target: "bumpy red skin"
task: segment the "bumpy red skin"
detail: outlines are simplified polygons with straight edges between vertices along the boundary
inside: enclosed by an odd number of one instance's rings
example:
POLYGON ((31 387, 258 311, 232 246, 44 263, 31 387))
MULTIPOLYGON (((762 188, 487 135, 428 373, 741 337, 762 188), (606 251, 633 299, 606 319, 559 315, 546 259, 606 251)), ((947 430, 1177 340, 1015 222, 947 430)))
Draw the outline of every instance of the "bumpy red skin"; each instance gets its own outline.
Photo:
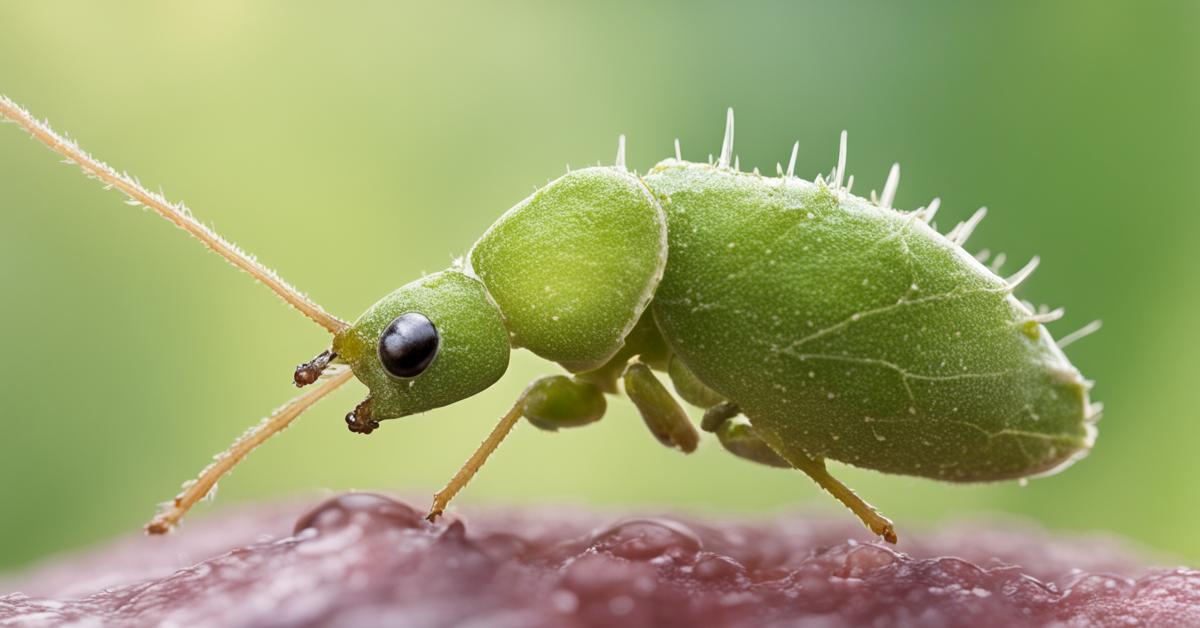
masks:
POLYGON ((863 625, 1004 626, 1062 623, 1070 625, 1200 625, 1200 571, 1183 568, 1144 570, 1133 555, 1112 541, 1056 539, 1021 525, 964 525, 904 542, 904 553, 864 540, 861 530, 843 518, 792 517, 760 522, 704 521, 675 518, 626 519, 562 510, 490 512, 430 525, 421 511, 399 501, 373 494, 349 494, 330 499, 288 526, 297 509, 257 510, 198 522, 168 539, 132 539, 89 556, 64 559, 3 586, 24 591, 0 597, 0 625, 38 626, 92 620, 84 625, 290 626, 331 625, 374 626, 677 626, 754 627, 817 619, 821 626, 863 625))

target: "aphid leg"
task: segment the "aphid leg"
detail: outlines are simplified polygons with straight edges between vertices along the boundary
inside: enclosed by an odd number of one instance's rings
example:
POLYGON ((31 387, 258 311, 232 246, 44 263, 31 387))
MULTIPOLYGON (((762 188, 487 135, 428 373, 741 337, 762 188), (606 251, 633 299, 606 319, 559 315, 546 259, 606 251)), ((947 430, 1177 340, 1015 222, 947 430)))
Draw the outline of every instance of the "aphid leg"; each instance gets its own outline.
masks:
POLYGON ((699 443, 699 435, 686 413, 676 400, 659 381, 648 366, 640 362, 632 362, 625 368, 623 379, 625 392, 637 407, 647 426, 655 437, 666 446, 676 448, 686 453, 692 453, 699 443))
POLYGON ((501 419, 488 436, 441 491, 435 494, 431 508, 426 518, 431 522, 441 515, 448 504, 459 491, 466 486, 523 415, 526 399, 532 386, 524 392, 513 406, 501 419))
POLYGON ((858 496, 855 492, 832 476, 826 468, 824 459, 809 459, 793 457, 788 460, 796 468, 804 472, 820 486, 840 501, 850 510, 875 534, 881 536, 890 543, 894 544, 898 541, 893 522, 879 513, 875 508, 858 496))
POLYGON ((734 403, 727 401, 723 401, 711 407, 707 408, 702 418, 701 425, 701 429, 707 432, 716 433, 721 428, 724 423, 740 414, 740 408, 734 403))
POLYGON ((202 471, 196 479, 184 485, 184 490, 170 502, 165 503, 156 517, 144 527, 149 534, 163 534, 175 527, 190 508, 210 493, 220 478, 229 472, 254 449, 272 436, 287 428, 298 416, 322 398, 338 388, 352 377, 352 370, 342 367, 322 381, 321 385, 290 401, 238 438, 227 450, 215 456, 214 461, 202 471))
POLYGON ((592 382, 574 377, 557 375, 540 378, 528 386, 509 412, 500 421, 485 440, 441 491, 436 494, 427 519, 433 521, 442 514, 450 501, 474 476, 523 415, 538 428, 553 431, 561 428, 582 426, 599 420, 605 414, 606 404, 603 392, 592 382))
MULTIPOLYGON (((754 429, 754 435, 764 443, 780 458, 794 468, 804 472, 821 487, 840 501, 850 510, 873 532, 893 544, 897 542, 897 536, 892 522, 830 474, 826 468, 824 458, 814 457, 805 454, 794 447, 786 447, 784 441, 769 429, 754 429)), ((730 448, 735 453, 740 453, 730 448)), ((767 464, 771 463, 759 460, 767 464)))
POLYGON ((793 466, 781 457, 763 441, 746 417, 734 415, 721 423, 715 431, 719 441, 726 450, 741 458, 769 466, 789 469, 793 466))
POLYGON ((542 377, 529 386, 526 393, 523 414, 532 424, 543 430, 554 431, 563 428, 578 427, 592 423, 602 418, 606 410, 607 404, 603 392, 595 383, 584 379, 562 375, 542 377))

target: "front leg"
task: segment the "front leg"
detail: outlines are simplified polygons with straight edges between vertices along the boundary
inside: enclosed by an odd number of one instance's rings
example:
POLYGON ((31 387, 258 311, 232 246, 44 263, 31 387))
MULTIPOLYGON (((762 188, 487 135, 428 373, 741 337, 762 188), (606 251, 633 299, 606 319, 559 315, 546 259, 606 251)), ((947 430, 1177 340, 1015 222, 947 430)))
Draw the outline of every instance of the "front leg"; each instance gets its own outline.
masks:
POLYGON ((451 500, 469 482, 512 429, 523 415, 541 429, 555 430, 561 427, 571 427, 583 425, 599 420, 605 412, 606 403, 600 390, 591 383, 560 375, 541 378, 528 386, 510 410, 501 419, 489 435, 443 489, 436 494, 427 519, 432 521, 441 515, 451 500))

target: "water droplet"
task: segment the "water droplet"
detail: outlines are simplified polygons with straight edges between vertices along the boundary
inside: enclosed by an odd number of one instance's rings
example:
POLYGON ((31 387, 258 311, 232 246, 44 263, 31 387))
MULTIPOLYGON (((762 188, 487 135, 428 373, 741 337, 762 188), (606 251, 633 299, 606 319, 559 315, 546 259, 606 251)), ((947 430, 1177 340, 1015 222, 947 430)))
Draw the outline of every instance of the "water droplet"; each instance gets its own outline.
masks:
POLYGON ((897 558, 895 553, 879 546, 868 544, 864 544, 856 547, 847 553, 842 570, 838 575, 848 578, 863 578, 883 570, 894 564, 897 558))
POLYGON ((745 573, 745 568, 739 563, 733 559, 723 555, 706 553, 699 558, 692 570, 694 577, 700 580, 709 581, 733 580, 745 573))
POLYGON ((322 533, 354 525, 363 527, 420 528, 426 525, 421 514, 410 506, 382 495, 371 493, 347 493, 326 500, 298 519, 292 532, 297 533, 310 528, 322 533))
POLYGON ((648 560, 661 556, 680 558, 694 556, 701 548, 701 542, 695 533, 686 526, 678 522, 667 519, 654 518, 652 519, 633 519, 620 522, 594 536, 590 544, 593 549, 631 560, 648 560))

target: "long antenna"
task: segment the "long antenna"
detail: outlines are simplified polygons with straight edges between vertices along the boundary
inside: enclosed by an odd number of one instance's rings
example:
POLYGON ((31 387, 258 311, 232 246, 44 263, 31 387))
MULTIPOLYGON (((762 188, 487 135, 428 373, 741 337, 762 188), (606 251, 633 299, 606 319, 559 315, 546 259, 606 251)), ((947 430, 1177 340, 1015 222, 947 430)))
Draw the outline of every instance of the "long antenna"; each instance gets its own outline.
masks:
POLYGON ((121 173, 90 155, 74 142, 59 135, 46 123, 35 118, 26 110, 4 95, 0 95, 0 115, 24 129, 33 137, 80 167, 87 176, 98 180, 108 187, 116 188, 129 197, 130 203, 147 207, 190 234, 236 267, 246 272, 274 292, 287 303, 334 335, 347 327, 347 323, 328 313, 316 303, 285 281, 277 274, 197 220, 183 203, 172 203, 159 194, 149 191, 127 174, 121 173))
POLYGON ((170 501, 163 504, 154 519, 144 527, 149 534, 165 534, 174 528, 191 508, 214 490, 218 481, 229 472, 260 444, 285 429, 308 408, 349 380, 353 374, 349 368, 344 366, 327 369, 321 385, 290 401, 238 438, 228 449, 214 457, 214 461, 202 470, 196 479, 184 484, 183 491, 170 501))

